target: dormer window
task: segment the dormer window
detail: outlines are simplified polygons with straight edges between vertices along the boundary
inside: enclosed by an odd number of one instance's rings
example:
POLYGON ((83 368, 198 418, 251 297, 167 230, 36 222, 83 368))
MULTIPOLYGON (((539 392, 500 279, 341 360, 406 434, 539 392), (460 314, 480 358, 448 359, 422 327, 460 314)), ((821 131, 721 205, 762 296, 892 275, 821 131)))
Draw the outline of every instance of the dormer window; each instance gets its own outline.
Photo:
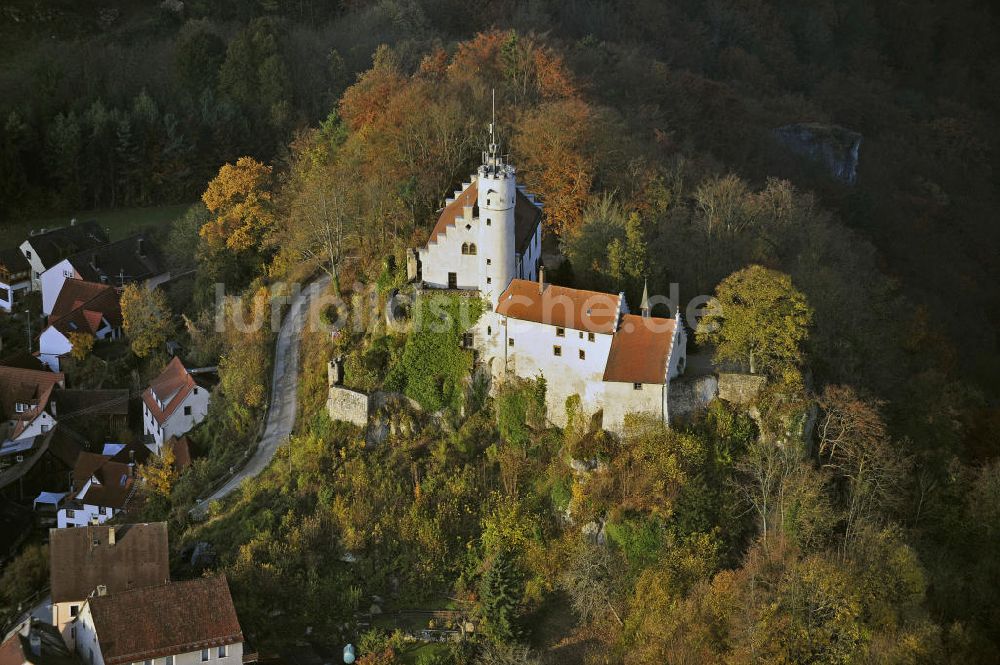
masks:
POLYGON ((28 405, 24 403, 19 402, 15 404, 15 413, 23 413, 28 410, 28 405))

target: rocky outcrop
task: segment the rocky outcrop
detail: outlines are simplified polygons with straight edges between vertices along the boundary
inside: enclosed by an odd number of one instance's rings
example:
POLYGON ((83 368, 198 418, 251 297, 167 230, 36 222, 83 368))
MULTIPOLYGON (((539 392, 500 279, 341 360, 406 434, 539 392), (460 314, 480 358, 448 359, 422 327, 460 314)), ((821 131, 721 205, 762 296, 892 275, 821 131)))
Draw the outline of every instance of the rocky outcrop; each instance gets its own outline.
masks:
POLYGON ((845 184, 852 185, 856 183, 860 144, 863 135, 839 126, 819 123, 795 123, 776 128, 773 133, 778 142, 794 153, 824 166, 830 175, 845 184))
POLYGON ((670 422, 685 419, 700 411, 704 410, 708 405, 718 394, 719 390, 718 379, 713 375, 703 375, 690 377, 683 376, 671 381, 669 386, 668 401, 668 411, 670 422))
POLYGON ((751 403, 766 383, 764 376, 741 373, 718 373, 718 394, 719 398, 737 405, 747 405, 751 403))

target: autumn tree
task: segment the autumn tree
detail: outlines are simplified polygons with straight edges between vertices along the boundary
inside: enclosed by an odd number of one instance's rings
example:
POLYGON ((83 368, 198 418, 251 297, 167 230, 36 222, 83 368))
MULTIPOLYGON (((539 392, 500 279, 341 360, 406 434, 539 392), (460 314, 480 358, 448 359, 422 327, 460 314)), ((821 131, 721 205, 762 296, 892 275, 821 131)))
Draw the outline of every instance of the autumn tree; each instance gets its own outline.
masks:
POLYGON ((90 354, 93 349, 95 341, 95 337, 87 332, 81 331, 69 332, 69 340, 72 346, 71 357, 79 361, 85 360, 90 354))
POLYGON ((803 294, 796 289, 788 275, 757 265, 753 265, 730 275, 717 287, 712 309, 702 318, 696 331, 699 342, 715 345, 715 362, 720 363, 734 362, 748 366, 751 373, 761 373, 781 377, 789 370, 796 372, 804 357, 802 346, 807 337, 813 314, 803 294))
POLYGON ((140 284, 129 284, 123 289, 120 300, 125 335, 130 339, 132 352, 139 357, 146 357, 154 350, 162 347, 174 330, 173 316, 164 293, 158 289, 150 289, 140 284))
POLYGON ((271 189, 272 167, 263 164, 250 157, 240 157, 235 164, 225 164, 202 195, 202 200, 211 214, 211 218, 201 229, 201 236, 214 251, 224 247, 239 253, 258 251, 272 244, 275 219, 274 204, 271 189))
POLYGON ((163 448, 160 456, 151 456, 147 463, 140 467, 139 474, 143 481, 144 487, 149 491, 165 497, 169 495, 179 475, 175 466, 176 458, 172 445, 167 444, 163 448))

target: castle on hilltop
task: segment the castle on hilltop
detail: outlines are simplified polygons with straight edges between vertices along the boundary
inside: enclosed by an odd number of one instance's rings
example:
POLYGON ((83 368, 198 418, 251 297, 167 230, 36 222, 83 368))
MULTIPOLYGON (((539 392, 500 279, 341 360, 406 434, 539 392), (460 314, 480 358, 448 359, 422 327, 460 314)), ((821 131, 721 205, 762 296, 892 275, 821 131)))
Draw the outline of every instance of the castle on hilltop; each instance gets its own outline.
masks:
POLYGON ((566 398, 579 394, 582 409, 588 414, 603 413, 603 428, 620 431, 627 412, 647 412, 669 422, 668 397, 671 380, 683 373, 686 361, 686 334, 679 313, 673 318, 652 317, 646 292, 638 315, 631 314, 623 293, 611 294, 547 284, 541 258, 542 204, 516 182, 516 171, 499 153, 490 124, 491 142, 476 173, 445 204, 425 246, 408 253, 408 277, 425 288, 478 292, 490 308, 464 337, 466 345, 476 350, 496 383, 511 375, 527 378, 545 377, 548 420, 564 426, 566 398))

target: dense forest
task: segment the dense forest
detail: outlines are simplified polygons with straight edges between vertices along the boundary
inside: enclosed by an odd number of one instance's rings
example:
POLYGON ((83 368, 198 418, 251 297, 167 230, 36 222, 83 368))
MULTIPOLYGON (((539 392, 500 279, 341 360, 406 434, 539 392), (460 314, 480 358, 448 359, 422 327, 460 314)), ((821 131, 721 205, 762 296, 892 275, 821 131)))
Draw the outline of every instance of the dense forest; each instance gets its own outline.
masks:
MULTIPOLYGON (((1000 309, 996 177, 1000 60, 996 17, 988 3, 872 2, 497 2, 481 5, 440 0, 168 2, 156 7, 124 3, 97 11, 67 3, 8 3, 0 7, 0 35, 12 45, 0 70, 0 220, 92 208, 202 201, 162 233, 172 263, 197 271, 156 303, 198 361, 220 360, 221 392, 206 423, 192 434, 200 459, 180 477, 165 467, 148 468, 144 519, 169 519, 177 575, 199 574, 186 554, 197 542, 211 542, 230 580, 245 632, 264 652, 305 638, 329 647, 357 637, 344 628, 377 597, 399 608, 458 606, 479 621, 477 639, 421 657, 425 663, 854 663, 998 662, 1000 655, 1000 464, 997 443, 1000 309), (793 307, 746 312, 774 320, 759 371, 768 384, 750 407, 714 402, 705 414, 668 430, 634 418, 620 437, 601 431, 567 402, 568 426, 551 428, 541 407, 545 381, 511 382, 491 397, 471 374, 472 359, 457 347, 461 331, 388 330, 383 321, 336 338, 316 332, 304 338, 298 431, 269 469, 199 523, 187 511, 251 441, 267 394, 269 333, 212 330, 213 283, 240 294, 228 307, 263 313, 279 285, 326 271, 336 292, 357 310, 366 284, 383 297, 404 286, 404 250, 425 240, 443 198, 477 165, 494 88, 502 142, 524 183, 545 200, 545 238, 568 258, 551 279, 585 288, 622 290, 636 304, 645 279, 657 294, 678 282, 684 300, 706 293, 734 306, 761 298, 793 307), (400 391, 420 405, 380 414, 389 433, 375 446, 353 427, 329 421, 324 410, 327 360, 342 355, 351 387, 400 391), (848 186, 778 144, 773 129, 797 121, 842 126, 862 135, 857 183, 848 186)), ((728 363, 743 357, 746 340, 723 318, 720 331, 695 329, 697 347, 728 363)), ((359 642, 365 663, 397 663, 406 647, 389 626, 374 625, 359 642)), ((136 353, 111 371, 153 374, 163 359, 132 344, 136 353)))

